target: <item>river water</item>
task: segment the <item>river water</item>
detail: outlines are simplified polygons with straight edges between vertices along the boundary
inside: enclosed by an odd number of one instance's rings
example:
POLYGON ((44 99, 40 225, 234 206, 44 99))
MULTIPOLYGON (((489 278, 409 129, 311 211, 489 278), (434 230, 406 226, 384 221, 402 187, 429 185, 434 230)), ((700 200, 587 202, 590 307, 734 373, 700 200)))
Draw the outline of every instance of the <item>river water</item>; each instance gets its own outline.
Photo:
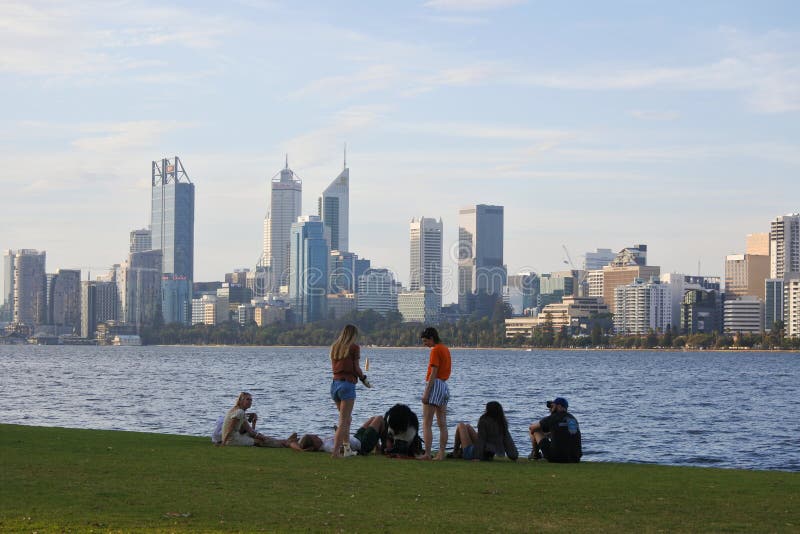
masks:
MULTIPOLYGON (((578 418, 583 436, 584 460, 800 471, 800 354, 771 352, 546 351, 452 349, 453 365, 448 422, 452 447, 453 428, 459 420, 475 424, 488 400, 497 400, 504 406, 512 435, 522 456, 530 451, 527 428, 531 422, 546 415, 545 401, 561 395, 570 401, 570 412, 578 418)), ((253 392, 259 431, 282 438, 292 432, 330 434, 338 416, 329 395, 330 369, 326 348, 242 347, 138 347, 0 346, 0 422, 6 423, 208 436, 216 418, 232 406, 240 389, 253 392)), ((372 390, 359 385, 353 419, 355 428, 370 415, 382 414, 395 402, 407 403, 421 416, 420 396, 423 389, 428 350, 424 348, 362 348, 362 361, 369 356, 372 390)))

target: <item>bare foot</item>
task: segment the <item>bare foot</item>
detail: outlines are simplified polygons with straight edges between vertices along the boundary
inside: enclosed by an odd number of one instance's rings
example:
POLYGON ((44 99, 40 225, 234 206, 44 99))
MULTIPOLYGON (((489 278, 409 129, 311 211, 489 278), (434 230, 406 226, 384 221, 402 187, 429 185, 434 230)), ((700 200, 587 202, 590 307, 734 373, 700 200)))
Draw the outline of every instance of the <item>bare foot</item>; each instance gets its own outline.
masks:
POLYGON ((439 452, 436 457, 433 458, 434 461, 440 461, 445 459, 445 455, 444 452, 439 452))
POLYGON ((430 454, 425 453, 417 459, 424 460, 431 460, 431 458, 430 454))

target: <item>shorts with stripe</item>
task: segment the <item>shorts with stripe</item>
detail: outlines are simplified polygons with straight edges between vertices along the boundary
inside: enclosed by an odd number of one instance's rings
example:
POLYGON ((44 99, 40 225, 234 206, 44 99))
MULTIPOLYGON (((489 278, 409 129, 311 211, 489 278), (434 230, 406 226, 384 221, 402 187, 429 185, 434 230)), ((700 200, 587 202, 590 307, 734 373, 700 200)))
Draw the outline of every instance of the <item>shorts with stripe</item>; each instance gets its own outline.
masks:
POLYGON ((449 398, 449 389, 446 381, 436 378, 433 383, 428 398, 427 404, 435 406, 443 407, 447 405, 449 398))

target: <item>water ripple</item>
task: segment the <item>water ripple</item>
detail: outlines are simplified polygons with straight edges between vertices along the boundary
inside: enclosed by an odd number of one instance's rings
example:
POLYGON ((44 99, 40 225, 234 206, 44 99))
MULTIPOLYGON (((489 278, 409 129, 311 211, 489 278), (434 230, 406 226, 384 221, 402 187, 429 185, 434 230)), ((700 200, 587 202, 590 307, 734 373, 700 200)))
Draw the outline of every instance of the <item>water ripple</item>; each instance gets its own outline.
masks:
MULTIPOLYGON (((546 414, 544 401, 560 395, 569 398, 571 411, 581 422, 586 460, 800 471, 800 449, 795 445, 800 429, 800 358, 794 353, 758 353, 694 352, 453 350, 452 396, 448 412, 449 427, 460 421, 475 423, 488 399, 503 403, 514 439, 523 455, 530 450, 527 425, 546 414)), ((57 426, 208 435, 216 417, 232 405, 239 390, 250 390, 255 396, 254 410, 259 413, 259 431, 281 437, 294 431, 330 434, 338 415, 328 395, 330 375, 326 348, 220 347, 66 347, 0 346, 0 422, 57 426)), ((354 422, 383 412, 396 401, 408 404, 419 412, 427 357, 425 348, 375 349, 364 347, 363 354, 371 359, 370 379, 376 387, 370 391, 359 386, 354 422)))

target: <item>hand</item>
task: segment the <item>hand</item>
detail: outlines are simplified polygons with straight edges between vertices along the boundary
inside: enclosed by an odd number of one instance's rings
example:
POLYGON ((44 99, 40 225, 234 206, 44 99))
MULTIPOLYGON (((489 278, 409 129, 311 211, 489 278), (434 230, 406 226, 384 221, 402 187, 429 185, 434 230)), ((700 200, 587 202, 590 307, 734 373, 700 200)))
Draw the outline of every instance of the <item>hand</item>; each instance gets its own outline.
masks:
POLYGON ((372 386, 370 382, 367 377, 367 375, 363 375, 361 378, 361 380, 365 387, 370 388, 372 388, 372 386))

